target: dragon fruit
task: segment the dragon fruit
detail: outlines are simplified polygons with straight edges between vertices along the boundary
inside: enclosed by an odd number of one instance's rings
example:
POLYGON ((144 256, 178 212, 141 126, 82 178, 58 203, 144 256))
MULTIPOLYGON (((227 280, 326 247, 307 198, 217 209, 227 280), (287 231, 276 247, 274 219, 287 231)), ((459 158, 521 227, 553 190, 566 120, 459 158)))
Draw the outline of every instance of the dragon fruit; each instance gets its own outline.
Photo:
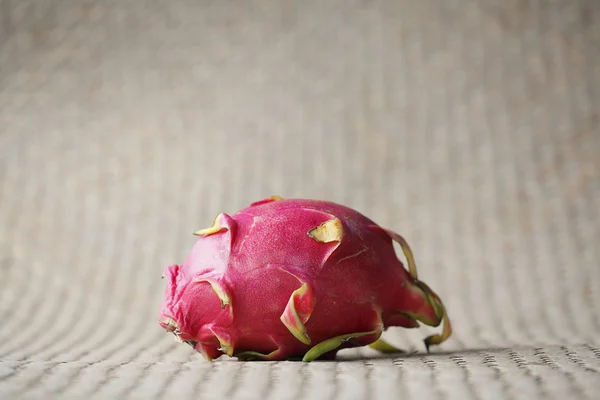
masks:
POLYGON ((231 216, 220 213, 210 228, 194 232, 199 238, 184 263, 167 267, 164 276, 167 280, 159 320, 161 326, 181 341, 187 343, 209 360, 215 359, 224 354, 242 360, 274 360, 301 359, 306 362, 318 359, 333 359, 340 349, 368 345, 383 352, 397 350, 381 339, 382 332, 392 326, 415 328, 421 323, 435 327, 444 321, 442 333, 427 337, 424 341, 428 352, 430 345, 440 344, 451 335, 451 326, 440 298, 424 283, 418 279, 413 255, 406 241, 399 235, 378 225, 360 213, 344 206, 324 201, 273 197, 255 203, 231 216), (393 240, 399 243, 406 257, 408 271, 396 256, 393 240))

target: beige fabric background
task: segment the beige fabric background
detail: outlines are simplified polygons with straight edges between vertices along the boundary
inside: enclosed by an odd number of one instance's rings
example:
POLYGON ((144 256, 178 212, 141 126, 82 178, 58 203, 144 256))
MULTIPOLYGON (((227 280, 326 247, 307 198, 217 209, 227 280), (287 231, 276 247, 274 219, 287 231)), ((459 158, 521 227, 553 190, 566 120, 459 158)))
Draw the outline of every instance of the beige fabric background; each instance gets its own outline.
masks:
POLYGON ((0 0, 0 321, 0 398, 115 399, 135 398, 270 399, 412 399, 599 398, 600 383, 600 4, 597 0, 243 1, 66 1, 0 0), (276 363, 206 362, 161 330, 156 321, 163 288, 162 271, 170 263, 182 262, 195 240, 190 232, 209 225, 217 212, 232 212, 269 195, 327 199, 348 205, 406 236, 414 249, 422 278, 444 298, 455 328, 453 339, 425 356, 419 340, 431 331, 386 333, 393 343, 421 353, 406 357, 384 357, 367 350, 341 352, 342 362, 276 363))

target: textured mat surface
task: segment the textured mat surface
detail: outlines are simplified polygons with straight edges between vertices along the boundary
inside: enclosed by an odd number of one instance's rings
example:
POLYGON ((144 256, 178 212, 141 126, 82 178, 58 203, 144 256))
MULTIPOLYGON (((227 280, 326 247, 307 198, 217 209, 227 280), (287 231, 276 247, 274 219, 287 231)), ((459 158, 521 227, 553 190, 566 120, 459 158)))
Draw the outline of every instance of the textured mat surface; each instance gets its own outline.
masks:
POLYGON ((60 1, 0 0, 0 320, 0 398, 267 398, 271 399, 370 398, 595 398, 600 389, 600 5, 596 0, 329 1, 285 2, 251 1, 60 1), (445 299, 456 332, 451 340, 425 356, 419 340, 431 330, 386 332, 387 339, 418 354, 405 357, 382 357, 368 350, 342 352, 340 362, 278 363, 205 362, 162 331, 156 322, 163 286, 160 277, 165 266, 183 261, 195 240, 190 232, 208 225, 219 211, 231 212, 270 195, 327 199, 349 205, 407 237, 415 252, 421 276, 445 299))

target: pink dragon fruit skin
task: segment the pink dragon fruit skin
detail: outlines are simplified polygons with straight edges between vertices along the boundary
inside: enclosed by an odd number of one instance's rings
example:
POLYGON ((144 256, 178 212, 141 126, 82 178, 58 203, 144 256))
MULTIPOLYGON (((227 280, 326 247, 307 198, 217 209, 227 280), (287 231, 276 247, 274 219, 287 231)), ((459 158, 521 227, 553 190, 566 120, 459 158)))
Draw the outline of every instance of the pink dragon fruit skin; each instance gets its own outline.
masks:
POLYGON ((210 228, 194 233, 200 237, 183 264, 168 266, 164 275, 167 279, 159 322, 164 329, 175 334, 178 339, 191 345, 209 361, 225 354, 243 360, 282 360, 301 357, 305 361, 335 357, 339 349, 369 345, 382 351, 393 349, 379 338, 390 325, 414 329, 421 322, 430 326, 438 326, 444 320, 443 333, 425 338, 425 346, 442 343, 451 335, 451 326, 442 302, 430 288, 418 279, 411 250, 400 235, 382 228, 355 210, 331 202, 274 197, 254 203, 233 215, 219 214, 210 228), (408 261, 408 272, 397 257, 393 245, 393 239, 400 243, 408 261))

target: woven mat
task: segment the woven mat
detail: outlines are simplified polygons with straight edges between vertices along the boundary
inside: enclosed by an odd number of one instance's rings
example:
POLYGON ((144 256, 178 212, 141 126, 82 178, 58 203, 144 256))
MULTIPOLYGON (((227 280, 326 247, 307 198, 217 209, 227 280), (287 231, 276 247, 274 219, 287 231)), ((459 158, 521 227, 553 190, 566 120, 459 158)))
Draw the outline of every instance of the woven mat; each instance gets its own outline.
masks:
POLYGON ((597 0, 259 1, 66 1, 0 0, 0 320, 0 398, 114 399, 139 398, 265 399, 598 398, 600 379, 600 5, 597 0), (455 330, 451 340, 426 355, 419 340, 433 330, 385 332, 388 340, 417 354, 387 357, 366 349, 342 351, 339 362, 242 363, 235 360, 204 361, 187 346, 178 344, 156 324, 164 283, 160 278, 165 265, 182 262, 196 239, 190 232, 209 225, 218 212, 233 212, 271 194, 332 200, 352 207, 407 237, 416 255, 421 277, 445 299, 455 330))

